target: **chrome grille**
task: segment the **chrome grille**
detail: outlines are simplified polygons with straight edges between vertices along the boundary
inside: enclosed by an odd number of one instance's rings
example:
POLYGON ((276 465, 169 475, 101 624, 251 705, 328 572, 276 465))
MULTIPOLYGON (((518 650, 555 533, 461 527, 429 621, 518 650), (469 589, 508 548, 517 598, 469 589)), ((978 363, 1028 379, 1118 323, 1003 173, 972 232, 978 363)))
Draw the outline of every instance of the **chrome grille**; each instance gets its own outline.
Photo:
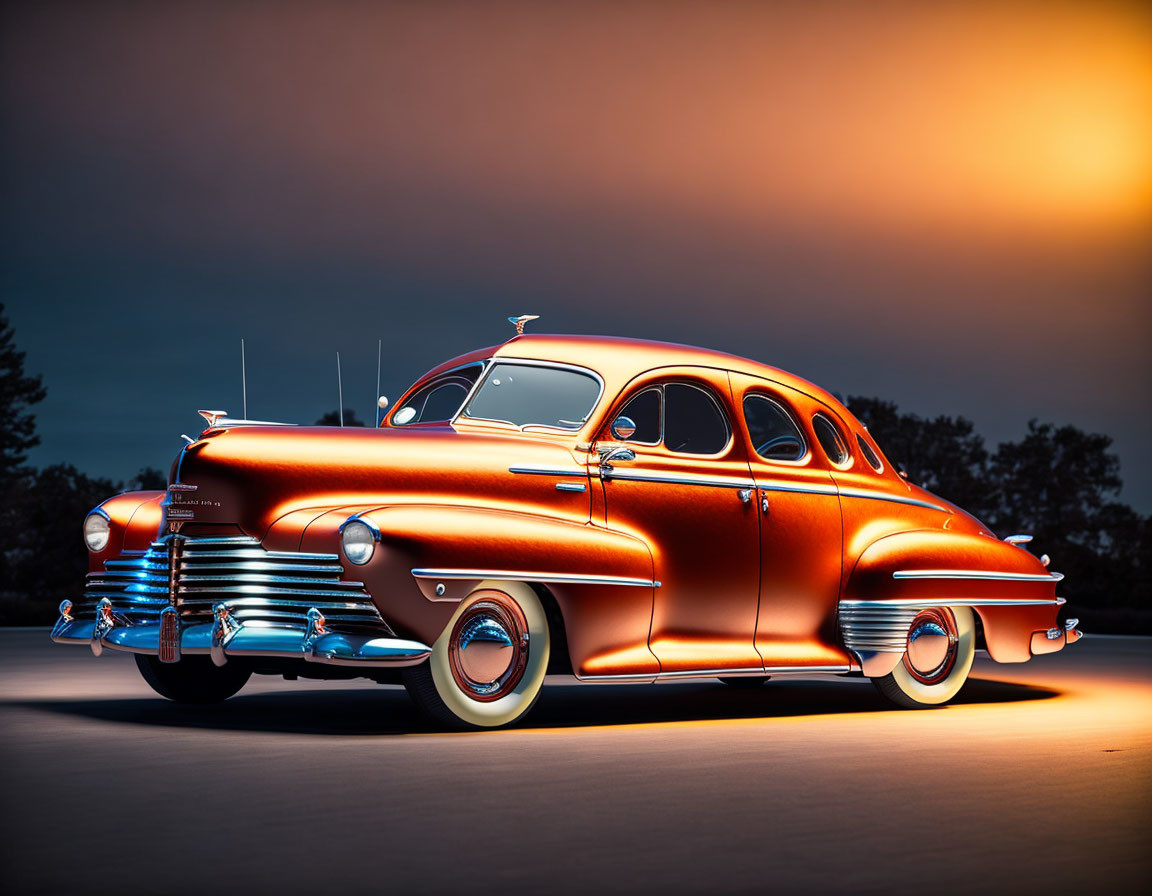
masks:
POLYGON ((213 605, 225 602, 238 622, 307 628, 307 611, 314 607, 324 616, 330 631, 392 633, 360 582, 342 580, 343 569, 336 554, 266 551, 257 539, 243 536, 192 538, 169 536, 152 543, 147 551, 129 552, 106 562, 104 571, 88 574, 84 597, 75 608, 79 616, 94 616, 96 604, 103 598, 109 598, 115 612, 134 624, 154 624, 174 593, 182 622, 191 624, 211 622, 213 605))
POLYGON ((917 606, 894 605, 880 601, 841 601, 840 606, 840 625, 847 648, 856 652, 902 652, 906 649, 908 632, 911 624, 922 608, 917 606))

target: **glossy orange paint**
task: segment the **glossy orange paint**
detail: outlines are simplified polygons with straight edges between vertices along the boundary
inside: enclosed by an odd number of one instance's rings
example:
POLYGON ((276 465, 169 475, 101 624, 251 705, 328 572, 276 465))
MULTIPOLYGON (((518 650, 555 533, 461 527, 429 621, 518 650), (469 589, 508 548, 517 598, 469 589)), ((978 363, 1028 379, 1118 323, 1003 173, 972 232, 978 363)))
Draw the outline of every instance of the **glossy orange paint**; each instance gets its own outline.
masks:
POLYGON ((227 530, 259 537, 267 549, 342 554, 339 529, 352 514, 360 514, 380 530, 380 544, 364 567, 343 560, 346 579, 363 582, 383 617, 398 635, 431 644, 442 634, 462 597, 503 577, 529 581, 544 597, 563 630, 571 670, 581 678, 825 669, 846 672, 862 666, 840 631, 841 600, 974 605, 993 659, 1016 662, 1031 657, 1034 634, 1056 625, 1055 580, 1027 550, 1002 542, 959 509, 901 479, 853 415, 829 393, 794 375, 745 359, 697 348, 625 339, 528 335, 445 362, 418 380, 376 429, 218 424, 182 450, 172 467, 171 481, 196 490, 123 495, 104 503, 115 528, 108 550, 92 557, 94 570, 121 550, 138 550, 170 525, 162 510, 179 502, 184 532, 227 530), (579 431, 530 429, 480 419, 398 427, 391 419, 410 394, 439 374, 463 363, 491 358, 547 361, 590 369, 604 381, 603 394, 579 431), (627 443, 636 455, 605 476, 598 449, 617 444, 607 427, 639 390, 667 383, 692 383, 714 396, 731 424, 728 444, 714 456, 689 455, 656 446, 627 443), (749 395, 769 396, 792 412, 808 445, 805 455, 792 463, 759 457, 740 408, 749 395), (827 414, 842 431, 851 457, 837 467, 823 453, 811 424, 815 413, 827 414), (883 465, 875 471, 859 448, 857 437, 869 443, 883 465), (932 578, 899 578, 908 570, 936 571, 932 578), (979 578, 977 572, 1031 578, 979 578))

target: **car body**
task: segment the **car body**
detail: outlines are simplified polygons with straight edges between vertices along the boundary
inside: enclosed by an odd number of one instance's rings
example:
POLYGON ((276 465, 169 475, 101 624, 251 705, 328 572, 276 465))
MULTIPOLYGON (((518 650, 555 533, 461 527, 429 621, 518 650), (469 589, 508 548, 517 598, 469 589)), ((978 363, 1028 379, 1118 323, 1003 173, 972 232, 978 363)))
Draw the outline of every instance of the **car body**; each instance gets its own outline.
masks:
POLYGON ((708 677, 736 684, 785 675, 837 674, 869 677, 902 706, 939 705, 956 694, 979 647, 998 662, 1021 662, 1080 638, 1075 620, 1059 624, 1058 574, 1023 547, 1026 535, 1002 540, 969 514, 901 477, 860 422, 830 393, 800 378, 748 359, 688 346, 606 337, 519 335, 505 343, 452 359, 421 376, 374 429, 264 425, 203 411, 209 426, 175 458, 166 492, 133 492, 108 499, 89 516, 91 569, 84 597, 63 606, 53 639, 136 653, 149 683, 174 699, 222 699, 251 673, 403 680, 420 705, 445 724, 497 728, 524 716, 548 673, 569 673, 583 681, 653 681, 708 677))

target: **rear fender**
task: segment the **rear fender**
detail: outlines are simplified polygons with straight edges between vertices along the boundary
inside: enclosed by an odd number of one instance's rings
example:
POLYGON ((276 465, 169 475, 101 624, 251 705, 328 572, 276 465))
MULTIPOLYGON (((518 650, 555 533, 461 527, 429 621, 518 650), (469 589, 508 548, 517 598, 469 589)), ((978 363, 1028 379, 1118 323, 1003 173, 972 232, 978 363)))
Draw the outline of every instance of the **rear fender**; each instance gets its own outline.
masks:
MULTIPOLYGON (((840 608, 841 629, 851 650, 854 638, 850 632, 852 614, 874 606, 879 614, 885 607, 918 606, 972 606, 982 624, 988 653, 997 662, 1022 662, 1032 657, 1032 636, 1055 626, 1060 599, 1054 593, 1061 574, 1049 572, 1037 558, 1020 547, 985 536, 942 530, 916 530, 897 533, 877 540, 862 553, 851 574, 840 608)), ((901 617, 895 612, 886 615, 896 627, 901 617)), ((890 650, 883 660, 894 662, 890 650)), ((873 671, 883 664, 874 660, 873 671)), ((887 635, 896 638, 895 629, 887 635)))

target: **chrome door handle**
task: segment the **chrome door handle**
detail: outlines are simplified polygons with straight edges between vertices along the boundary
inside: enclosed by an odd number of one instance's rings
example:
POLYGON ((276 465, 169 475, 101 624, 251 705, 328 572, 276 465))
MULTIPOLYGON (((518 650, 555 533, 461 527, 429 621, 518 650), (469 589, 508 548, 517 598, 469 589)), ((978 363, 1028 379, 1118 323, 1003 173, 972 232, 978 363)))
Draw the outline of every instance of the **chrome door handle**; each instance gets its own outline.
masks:
POLYGON ((767 513, 769 510, 769 500, 766 495, 761 497, 761 504, 762 512, 767 513))
POLYGON ((738 491, 738 495, 742 502, 746 504, 750 503, 753 489, 749 488, 742 488, 738 491))

